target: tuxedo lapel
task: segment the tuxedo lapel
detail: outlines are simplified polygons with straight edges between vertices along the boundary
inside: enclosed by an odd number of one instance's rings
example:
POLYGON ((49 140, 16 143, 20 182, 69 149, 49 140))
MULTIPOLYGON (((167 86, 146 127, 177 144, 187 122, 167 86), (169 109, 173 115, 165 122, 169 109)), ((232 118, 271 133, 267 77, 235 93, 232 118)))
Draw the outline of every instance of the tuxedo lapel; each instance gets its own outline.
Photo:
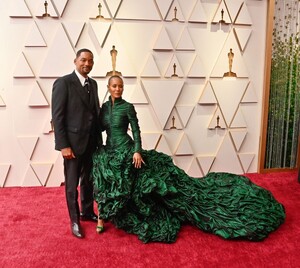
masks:
POLYGON ((85 89, 81 84, 80 81, 75 73, 75 72, 73 73, 72 86, 80 97, 83 103, 90 109, 91 109, 90 104, 89 98, 88 94, 85 89))
POLYGON ((90 102, 91 108, 95 108, 93 107, 97 105, 96 100, 96 89, 93 85, 93 83, 90 83, 90 102))

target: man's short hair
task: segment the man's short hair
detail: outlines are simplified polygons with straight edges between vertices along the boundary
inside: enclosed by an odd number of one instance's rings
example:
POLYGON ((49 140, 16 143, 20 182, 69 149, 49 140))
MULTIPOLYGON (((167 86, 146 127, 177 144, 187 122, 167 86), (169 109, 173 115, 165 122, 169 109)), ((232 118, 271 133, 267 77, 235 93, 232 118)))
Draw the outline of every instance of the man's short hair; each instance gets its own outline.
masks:
POLYGON ((76 58, 78 58, 81 54, 83 52, 88 52, 92 54, 93 56, 93 54, 90 50, 86 48, 81 48, 83 49, 78 50, 76 54, 76 58))

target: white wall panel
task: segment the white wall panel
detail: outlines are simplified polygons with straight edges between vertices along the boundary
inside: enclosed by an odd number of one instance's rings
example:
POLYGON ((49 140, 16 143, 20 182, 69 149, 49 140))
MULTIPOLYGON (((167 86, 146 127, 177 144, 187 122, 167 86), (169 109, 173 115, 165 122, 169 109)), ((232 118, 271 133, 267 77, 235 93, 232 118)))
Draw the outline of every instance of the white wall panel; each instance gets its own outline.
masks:
POLYGON ((97 80, 101 104, 108 98, 106 85, 107 81, 106 73, 112 70, 110 51, 113 45, 118 50, 116 68, 123 75, 125 83, 124 98, 133 103, 138 113, 145 150, 155 148, 173 157, 174 161, 191 176, 201 176, 211 171, 225 171, 238 173, 255 172, 257 168, 263 90, 267 1, 241 0, 174 0, 105 0, 101 1, 57 0, 48 1, 48 17, 42 16, 45 12, 44 1, 28 0, 0 1, 0 33, 3 38, 0 47, 3 63, 0 68, 0 187, 17 186, 59 186, 63 181, 63 168, 61 154, 54 150, 54 136, 51 127, 51 96, 53 83, 56 78, 73 71, 75 52, 85 46, 94 52, 95 64, 91 75, 97 80), (238 75, 230 81, 222 76, 229 70, 228 52, 231 47, 234 53, 232 71, 238 75), (224 23, 220 23, 222 8, 224 23), (217 119, 221 127, 216 129, 217 119), (98 19, 99 11, 104 18, 98 19))

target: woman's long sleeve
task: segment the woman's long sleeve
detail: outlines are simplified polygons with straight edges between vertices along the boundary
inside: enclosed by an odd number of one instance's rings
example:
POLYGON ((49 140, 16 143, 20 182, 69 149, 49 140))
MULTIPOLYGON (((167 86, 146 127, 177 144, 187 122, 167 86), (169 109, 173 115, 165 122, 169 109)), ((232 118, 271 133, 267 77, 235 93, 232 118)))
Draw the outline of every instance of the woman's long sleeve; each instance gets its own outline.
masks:
POLYGON ((138 122, 137 114, 133 105, 131 103, 128 108, 127 114, 128 116, 129 122, 131 126, 134 143, 135 152, 140 152, 142 148, 141 141, 141 137, 140 128, 138 122))

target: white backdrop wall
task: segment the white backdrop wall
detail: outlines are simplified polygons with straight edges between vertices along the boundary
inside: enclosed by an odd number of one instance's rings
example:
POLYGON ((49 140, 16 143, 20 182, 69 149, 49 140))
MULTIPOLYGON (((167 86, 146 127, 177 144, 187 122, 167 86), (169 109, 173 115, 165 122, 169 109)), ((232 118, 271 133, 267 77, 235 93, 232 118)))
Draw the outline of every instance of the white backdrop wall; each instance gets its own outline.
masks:
POLYGON ((0 0, 1 67, 0 82, 0 186, 59 186, 63 180, 63 168, 60 153, 54 150, 54 137, 51 131, 51 98, 52 84, 56 78, 73 71, 75 52, 84 46, 94 51, 95 63, 91 76, 98 81, 100 103, 107 99, 106 85, 107 81, 106 73, 112 70, 110 50, 114 44, 118 52, 116 69, 122 73, 125 81, 124 98, 135 105, 141 126, 143 145, 145 149, 155 148, 173 157, 175 163, 192 176, 200 177, 209 172, 218 171, 241 173, 257 172, 264 72, 267 0, 104 0, 100 1, 64 0, 50 0, 45 11, 44 0, 0 0), (223 78, 224 73, 229 71, 228 53, 231 48, 234 53, 232 71, 236 73, 237 78, 223 78), (95 19, 99 12, 105 19, 95 19), (50 17, 42 17, 46 10, 50 17), (226 23, 219 23, 222 18, 226 23))

